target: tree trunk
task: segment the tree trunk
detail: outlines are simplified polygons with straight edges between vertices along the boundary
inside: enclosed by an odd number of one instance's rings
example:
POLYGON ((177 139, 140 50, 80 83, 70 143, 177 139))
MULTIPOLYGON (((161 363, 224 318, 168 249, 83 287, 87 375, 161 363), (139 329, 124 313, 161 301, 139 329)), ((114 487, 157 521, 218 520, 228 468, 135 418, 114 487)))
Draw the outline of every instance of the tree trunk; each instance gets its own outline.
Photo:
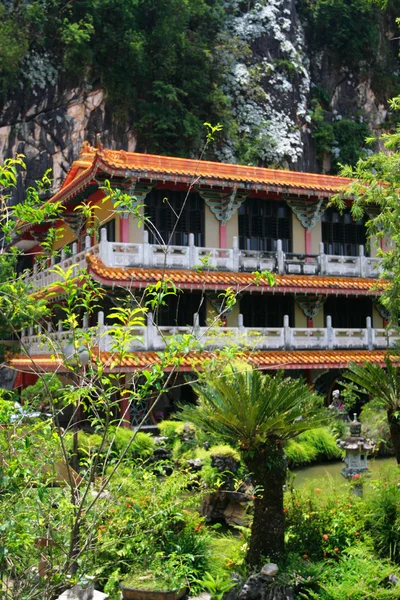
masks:
POLYGON ((251 532, 251 536, 247 559, 250 566, 258 567, 267 559, 278 562, 284 557, 284 537, 283 488, 286 476, 286 468, 282 442, 273 442, 262 446, 253 453, 244 453, 244 460, 247 467, 251 471, 256 488, 254 503, 254 517, 251 532))
POLYGON ((393 410, 387 410, 387 416, 390 429, 391 438, 392 442, 397 463, 400 464, 400 423, 398 419, 395 415, 393 410))

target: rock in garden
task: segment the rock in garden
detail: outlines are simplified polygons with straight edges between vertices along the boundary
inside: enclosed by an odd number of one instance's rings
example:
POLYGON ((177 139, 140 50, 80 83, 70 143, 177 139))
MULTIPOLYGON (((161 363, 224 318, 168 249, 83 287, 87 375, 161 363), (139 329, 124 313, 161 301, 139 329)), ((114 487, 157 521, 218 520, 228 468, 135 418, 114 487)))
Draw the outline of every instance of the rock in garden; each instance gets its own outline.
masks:
POLYGON ((108 594, 98 591, 93 589, 93 585, 91 585, 87 588, 82 588, 82 586, 78 584, 72 588, 64 591, 56 600, 106 600, 109 598, 108 594))
POLYGON ((199 595, 200 596, 193 597, 189 597, 189 599, 187 600, 212 600, 211 595, 208 593, 204 592, 199 595))
POLYGON ((202 468, 203 464, 203 460, 199 458, 194 458, 196 459, 189 459, 187 462, 187 463, 190 467, 192 471, 200 471, 202 468))
POLYGON ((278 572, 278 566, 274 563, 266 563, 262 568, 260 573, 263 575, 270 577, 274 577, 278 572))

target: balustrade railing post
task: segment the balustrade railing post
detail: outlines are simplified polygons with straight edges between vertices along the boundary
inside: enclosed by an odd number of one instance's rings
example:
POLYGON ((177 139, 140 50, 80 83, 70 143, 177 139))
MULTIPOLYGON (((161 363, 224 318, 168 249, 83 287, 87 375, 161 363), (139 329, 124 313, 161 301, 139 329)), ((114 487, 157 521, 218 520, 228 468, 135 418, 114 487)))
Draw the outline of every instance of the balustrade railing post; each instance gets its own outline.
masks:
POLYGON ((78 246, 77 242, 74 242, 72 245, 72 256, 75 257, 78 252, 78 246))
POLYGON ((367 344, 368 350, 372 350, 374 348, 375 344, 375 332, 373 328, 372 327, 372 322, 371 317, 367 317, 366 319, 367 335, 367 344))
POLYGON ((107 266, 115 266, 114 264, 112 248, 112 243, 108 242, 107 233, 106 228, 101 228, 100 233, 99 253, 99 257, 103 263, 107 266))
POLYGON ((151 263, 150 265, 151 259, 151 247, 149 243, 149 232, 145 229, 144 228, 143 235, 143 266, 148 267, 153 265, 151 263))
POLYGON ((237 236, 233 236, 232 245, 232 265, 233 271, 234 271, 238 272, 240 268, 240 253, 238 244, 238 240, 237 236))
POLYGON ((326 275, 327 272, 326 257, 324 250, 324 243, 320 241, 319 247, 319 251, 318 260, 320 271, 320 275, 326 275))
POLYGON ((157 330, 153 324, 153 315, 150 311, 147 315, 146 324, 146 328, 144 344, 144 350, 154 350, 156 343, 155 335, 157 330))
POLYGON ((99 349, 102 351, 106 351, 108 350, 107 345, 107 337, 105 334, 105 316, 103 311, 99 311, 97 317, 98 340, 99 349))
POLYGON ((91 247, 91 237, 90 235, 86 235, 85 238, 85 250, 89 250, 91 247))
POLYGON ((244 328, 244 321, 243 314, 238 314, 238 326, 239 330, 243 330, 244 328))
POLYGON ((57 328, 58 333, 62 333, 63 329, 63 323, 60 319, 60 321, 58 321, 57 328))
POLYGON ((285 254, 283 251, 282 240, 277 239, 277 253, 276 251, 277 258, 277 266, 278 274, 284 274, 285 270, 285 254))
POLYGON ((328 315, 326 318, 327 341, 327 345, 328 349, 333 349, 335 340, 334 339, 334 331, 332 327, 332 317, 328 315))
POLYGON ((88 315, 86 312, 83 316, 82 323, 83 321, 83 329, 88 329, 89 324, 89 320, 88 315))
POLYGON ((358 267, 358 272, 359 276, 363 278, 366 276, 365 269, 366 268, 365 255, 364 246, 360 244, 359 248, 358 267))
POLYGON ((189 233, 189 237, 188 241, 189 251, 188 256, 189 264, 186 266, 190 269, 192 269, 197 263, 197 259, 195 243, 195 238, 193 233, 189 233))
POLYGON ((291 329, 289 325, 289 316, 285 314, 284 319, 284 326, 283 324, 284 332, 284 348, 287 350, 291 349, 292 343, 292 334, 291 329))
POLYGON ((61 251, 60 258, 60 262, 63 262, 65 260, 66 256, 66 252, 65 248, 62 248, 61 251))

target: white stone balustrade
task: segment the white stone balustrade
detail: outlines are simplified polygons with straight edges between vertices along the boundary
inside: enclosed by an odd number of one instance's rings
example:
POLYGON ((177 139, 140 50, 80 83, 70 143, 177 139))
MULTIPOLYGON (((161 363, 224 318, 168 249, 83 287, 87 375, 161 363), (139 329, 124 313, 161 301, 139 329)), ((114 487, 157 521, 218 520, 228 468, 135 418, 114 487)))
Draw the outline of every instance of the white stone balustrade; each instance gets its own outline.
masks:
MULTIPOLYGON (((359 257, 353 257, 326 255, 321 242, 319 255, 304 255, 297 253, 283 253, 281 240, 277 240, 277 252, 264 252, 239 249, 237 237, 233 238, 232 249, 223 249, 198 247, 194 245, 194 234, 189 234, 189 246, 171 246, 167 247, 148 243, 148 232, 144 231, 143 243, 124 243, 107 241, 107 233, 104 227, 101 231, 100 243, 92 247, 90 237, 86 237, 84 250, 78 253, 76 242, 72 248, 72 255, 68 258, 62 250, 59 266, 65 270, 74 265, 75 271, 86 266, 86 253, 98 255, 106 266, 115 267, 134 267, 188 269, 214 269, 219 271, 248 272, 269 270, 281 274, 296 274, 375 278, 381 274, 381 260, 377 258, 369 258, 364 255, 364 248, 360 246, 359 257)), ((36 266, 32 275, 27 275, 26 281, 36 288, 40 288, 61 279, 59 275, 53 272, 54 266, 54 258, 52 264, 39 273, 36 266)))
MULTIPOLYGON (((239 315, 237 327, 199 327, 198 322, 198 315, 194 315, 194 325, 185 327, 173 326, 155 326, 150 313, 147 318, 146 326, 132 328, 130 350, 135 352, 146 351, 162 351, 169 344, 177 339, 182 340, 184 335, 192 336, 199 348, 212 349, 234 346, 253 351, 258 350, 293 350, 360 349, 386 349, 394 346, 400 337, 397 332, 383 329, 372 329, 371 318, 367 317, 366 328, 340 329, 332 327, 331 317, 327 317, 326 328, 293 328, 289 326, 289 318, 285 315, 283 327, 267 328, 244 327, 243 316, 239 315)), ((62 354, 63 347, 70 342, 71 333, 60 329, 56 332, 41 332, 35 333, 31 329, 22 338, 22 346, 32 355, 49 354, 62 354)), ((116 349, 113 337, 110 332, 111 327, 104 324, 104 314, 100 311, 97 326, 84 330, 90 332, 92 337, 92 345, 98 347, 101 351, 112 352, 116 349)))

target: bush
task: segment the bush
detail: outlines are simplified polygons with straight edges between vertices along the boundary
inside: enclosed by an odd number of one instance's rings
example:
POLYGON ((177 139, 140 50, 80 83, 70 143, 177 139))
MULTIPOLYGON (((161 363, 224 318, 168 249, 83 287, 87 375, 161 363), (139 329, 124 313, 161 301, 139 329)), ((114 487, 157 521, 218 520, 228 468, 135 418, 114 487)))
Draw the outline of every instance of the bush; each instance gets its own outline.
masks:
POLYGON ((370 401, 362 409, 359 419, 362 424, 363 435, 375 441, 376 442, 375 451, 379 456, 393 455, 394 453, 392 443, 390 437, 390 431, 386 411, 381 407, 376 406, 376 403, 370 401))
POLYGON ((361 499, 343 489, 327 487, 325 479, 321 486, 290 493, 285 500, 285 510, 287 517, 287 550, 311 560, 321 560, 327 557, 337 559, 350 545, 357 545, 364 534, 363 515, 364 505, 361 499))
MULTIPOLYGON (((154 447, 154 438, 149 434, 140 431, 136 433, 135 438, 131 444, 125 456, 126 459, 144 459, 149 457, 152 455, 154 447)), ((134 434, 132 430, 125 428, 119 428, 116 432, 114 442, 111 448, 118 458, 123 452, 128 445, 134 434)), ((110 438, 112 434, 110 431, 110 438)))
POLYGON ((232 447, 226 444, 222 445, 212 446, 209 450, 210 457, 219 456, 229 457, 238 462, 240 462, 240 455, 238 451, 232 447))
POLYGON ((288 462, 291 468, 299 466, 303 466, 314 461, 333 460, 342 458, 342 451, 338 448, 335 437, 331 431, 327 428, 317 428, 301 434, 294 440, 290 440, 285 447, 285 451, 288 462))
POLYGON ((366 521, 366 528, 371 535, 376 549, 382 557, 386 557, 400 564, 400 489, 398 485, 398 467, 385 469, 380 479, 373 482, 366 498, 368 513, 366 521))

